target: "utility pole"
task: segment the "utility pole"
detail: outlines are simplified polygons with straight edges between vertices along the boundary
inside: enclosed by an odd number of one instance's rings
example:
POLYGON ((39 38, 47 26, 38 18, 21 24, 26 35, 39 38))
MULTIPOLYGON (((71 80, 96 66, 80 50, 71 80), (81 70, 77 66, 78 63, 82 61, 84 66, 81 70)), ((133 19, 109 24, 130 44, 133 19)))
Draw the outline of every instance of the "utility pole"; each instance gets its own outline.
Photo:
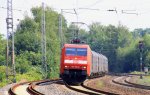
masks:
POLYGON ((61 12, 59 16, 59 32, 60 42, 61 48, 62 48, 65 42, 64 41, 64 36, 63 38, 64 34, 63 36, 62 25, 62 19, 63 13, 76 14, 76 13, 75 9, 61 9, 61 12), (75 12, 70 12, 70 11, 74 11, 75 12))
POLYGON ((63 36, 62 29, 62 21, 63 9, 61 9, 61 14, 59 16, 59 32, 60 44, 61 48, 62 48, 64 44, 64 40, 62 34, 63 36))
POLYGON ((10 78, 10 76, 13 76, 13 80, 10 81, 16 82, 16 77, 15 79, 16 74, 15 67, 15 60, 14 45, 14 38, 13 23, 13 17, 12 4, 12 0, 7 0, 7 16, 6 20, 7 26, 7 47, 6 62, 6 67, 7 65, 6 70, 6 72, 7 82, 10 78), (10 71, 9 69, 10 66, 10 71), (11 49, 10 47, 11 45, 11 49))
POLYGON ((142 72, 142 59, 143 55, 142 57, 143 49, 143 41, 139 41, 139 45, 140 55, 140 68, 141 74, 140 75, 140 79, 143 79, 142 72))
POLYGON ((45 25, 45 7, 43 2, 42 4, 42 18, 41 16, 42 20, 41 18, 42 22, 41 20, 42 24, 41 26, 42 38, 42 67, 43 69, 45 74, 44 75, 45 78, 47 78, 47 64, 46 59, 47 61, 46 52, 46 38, 45 25))

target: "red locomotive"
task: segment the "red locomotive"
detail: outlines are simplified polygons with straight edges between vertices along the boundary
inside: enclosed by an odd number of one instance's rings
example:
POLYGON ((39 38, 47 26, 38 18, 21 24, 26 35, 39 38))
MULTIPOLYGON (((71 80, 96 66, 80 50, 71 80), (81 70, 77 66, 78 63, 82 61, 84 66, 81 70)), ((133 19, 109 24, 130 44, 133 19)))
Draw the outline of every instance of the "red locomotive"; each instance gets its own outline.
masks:
POLYGON ((95 52, 90 49, 89 45, 79 44, 65 44, 63 48, 62 49, 61 59, 60 70, 60 77, 65 81, 68 83, 81 83, 88 77, 95 77, 104 75, 107 71, 108 73, 108 59, 103 55, 95 52))

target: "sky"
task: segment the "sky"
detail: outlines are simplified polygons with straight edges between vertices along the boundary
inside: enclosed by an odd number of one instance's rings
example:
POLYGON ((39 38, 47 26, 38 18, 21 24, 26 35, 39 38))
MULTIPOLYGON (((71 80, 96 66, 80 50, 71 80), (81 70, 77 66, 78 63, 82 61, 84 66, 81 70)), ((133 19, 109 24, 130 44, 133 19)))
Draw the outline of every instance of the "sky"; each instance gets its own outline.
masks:
MULTIPOLYGON (((103 25, 107 25, 111 24, 116 26, 119 24, 125 25, 127 27, 132 31, 133 30, 136 28, 150 28, 150 0, 12 0, 13 2, 13 9, 17 9, 22 11, 19 11, 13 10, 14 28, 14 32, 16 29, 16 27, 19 22, 18 19, 23 20, 25 15, 28 15, 32 17, 30 10, 32 7, 41 6, 42 2, 44 2, 46 7, 47 6, 52 7, 53 9, 59 13, 61 12, 61 9, 63 9, 63 14, 65 17, 69 25, 72 22, 83 22, 87 24, 88 25, 92 24, 94 22, 99 22, 103 25), (69 11, 64 9, 76 9, 77 15, 75 14, 64 13, 67 11, 68 12, 75 12, 72 10, 69 11), (106 11, 110 9, 117 10, 117 12, 113 11, 106 11)), ((3 7, 7 8, 7 0, 0 0, 0 34, 4 34, 6 36, 7 31, 6 28, 6 24, 7 10, 2 8, 3 7)))

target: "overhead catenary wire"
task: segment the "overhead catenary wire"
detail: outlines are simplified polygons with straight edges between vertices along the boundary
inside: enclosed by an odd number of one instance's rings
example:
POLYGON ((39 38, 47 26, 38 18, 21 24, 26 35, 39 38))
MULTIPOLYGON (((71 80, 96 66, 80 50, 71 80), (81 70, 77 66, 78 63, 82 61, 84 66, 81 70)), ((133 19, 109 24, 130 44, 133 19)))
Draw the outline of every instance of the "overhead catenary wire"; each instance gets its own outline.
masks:
POLYGON ((139 14, 133 11, 137 11, 135 10, 121 10, 121 13, 124 14, 133 14, 137 15, 139 14))
MULTIPOLYGON (((7 10, 9 8, 0 6, 1 9, 6 9, 7 10)), ((21 11, 23 10, 17 9, 13 9, 12 10, 17 11, 21 11)))
POLYGON ((95 2, 89 5, 83 6, 86 7, 91 8, 92 7, 103 1, 104 0, 96 0, 95 2))
MULTIPOLYGON (((28 11, 23 9, 12 8, 12 10, 14 13, 18 13, 22 15, 23 16, 27 16, 28 15, 28 11)), ((1 6, 0 5, 0 9, 8 10, 7 9, 9 8, 1 6)), ((17 20, 18 22, 18 17, 17 20)), ((14 17, 14 19, 15 19, 15 18, 14 17)))

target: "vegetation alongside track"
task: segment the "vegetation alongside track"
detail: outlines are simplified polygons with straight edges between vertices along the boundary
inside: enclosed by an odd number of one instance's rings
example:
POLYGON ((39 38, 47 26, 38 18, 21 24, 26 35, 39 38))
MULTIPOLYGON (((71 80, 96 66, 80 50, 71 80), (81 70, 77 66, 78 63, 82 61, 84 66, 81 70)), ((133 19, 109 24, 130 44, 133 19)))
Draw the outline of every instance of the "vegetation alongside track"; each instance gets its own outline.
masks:
MULTIPOLYGON (((140 65, 138 45, 139 40, 142 39, 144 40, 144 44, 143 59, 144 66, 150 66, 150 50, 149 52, 150 46, 150 29, 137 29, 132 32, 128 30, 128 28, 122 25, 115 26, 111 25, 106 26, 102 25, 99 23, 94 23, 88 26, 90 31, 82 30, 84 29, 79 29, 79 37, 88 43, 94 51, 101 53, 107 56, 109 61, 109 70, 113 72, 128 72, 138 70, 140 70, 140 65)), ((24 19, 22 20, 21 20, 15 33, 15 55, 16 65, 17 81, 26 80, 38 80, 43 78, 44 74, 45 74, 41 68, 41 34, 40 30, 41 20, 41 7, 35 7, 37 8, 32 8, 31 11, 34 17, 30 17, 26 15, 24 19)), ((59 76, 59 71, 60 45, 58 29, 58 20, 59 14, 51 8, 47 7, 46 10, 46 27, 47 49, 47 61, 49 74, 48 72, 48 78, 55 78, 59 76)), ((0 86, 4 86, 7 82, 6 83, 5 67, 6 59, 5 61, 6 47, 6 40, 5 38, 4 40, 2 35, 0 35, 0 86)), ((72 36, 73 38, 74 30, 71 29, 76 27, 73 25, 70 25, 68 28, 64 16, 63 19, 63 30, 64 34, 63 36, 66 42, 70 42, 72 36)))
POLYGON ((98 81, 98 83, 96 85, 97 87, 102 88, 104 85, 103 81, 98 81))
POLYGON ((138 84, 150 86, 150 75, 148 76, 143 76, 143 79, 141 79, 138 77, 134 79, 135 81, 133 82, 138 84))

